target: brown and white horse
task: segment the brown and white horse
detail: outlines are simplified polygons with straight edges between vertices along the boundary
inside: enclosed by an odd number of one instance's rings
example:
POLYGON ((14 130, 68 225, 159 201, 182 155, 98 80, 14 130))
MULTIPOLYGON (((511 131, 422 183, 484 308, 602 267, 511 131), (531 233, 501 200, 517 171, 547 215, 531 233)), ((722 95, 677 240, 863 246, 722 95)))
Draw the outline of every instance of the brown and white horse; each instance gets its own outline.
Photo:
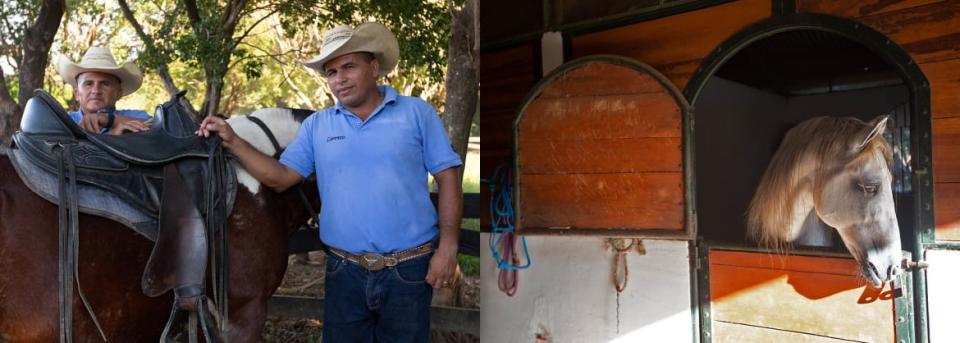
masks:
POLYGON ((762 244, 779 248, 798 241, 802 237, 829 236, 830 232, 809 232, 824 229, 814 223, 817 218, 837 231, 846 247, 859 264, 862 276, 877 288, 898 274, 902 255, 898 224, 892 190, 891 147, 883 138, 888 118, 882 115, 867 124, 856 118, 816 117, 803 122, 789 131, 771 161, 751 202, 748 217, 748 225, 751 235, 762 244))
MULTIPOLYGON (((58 207, 33 193, 18 177, 8 156, 0 151, 0 342, 50 342, 58 340, 58 207)), ((238 169, 238 177, 243 187, 238 187, 234 208, 228 222, 229 276, 229 325, 228 338, 230 342, 259 342, 266 316, 268 300, 280 283, 287 266, 287 243, 289 235, 306 222, 309 216, 295 190, 277 193, 263 187, 243 171, 238 169)), ((145 342, 158 340, 171 308, 172 295, 167 294, 158 298, 150 298, 141 293, 141 276, 153 243, 119 223, 92 215, 80 214, 79 283, 110 342, 145 342)), ((275 135, 282 147, 290 144, 303 118, 296 118, 291 110, 267 109, 252 114, 263 120, 275 135)), ((262 130, 243 116, 229 120, 239 134, 268 155, 275 150, 262 130)), ((74 332, 76 341, 103 341, 76 294, 74 298, 74 332)), ((306 192, 317 206, 316 185, 308 182, 306 192)))

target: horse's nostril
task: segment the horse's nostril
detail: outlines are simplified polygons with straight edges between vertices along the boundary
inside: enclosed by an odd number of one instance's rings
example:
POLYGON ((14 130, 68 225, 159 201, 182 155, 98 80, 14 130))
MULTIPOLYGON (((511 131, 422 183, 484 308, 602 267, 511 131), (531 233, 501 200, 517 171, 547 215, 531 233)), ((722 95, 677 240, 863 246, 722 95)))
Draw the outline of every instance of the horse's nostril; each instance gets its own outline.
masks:
POLYGON ((892 279, 892 278, 896 273, 896 267, 893 265, 892 265, 888 267, 887 272, 887 280, 892 279))

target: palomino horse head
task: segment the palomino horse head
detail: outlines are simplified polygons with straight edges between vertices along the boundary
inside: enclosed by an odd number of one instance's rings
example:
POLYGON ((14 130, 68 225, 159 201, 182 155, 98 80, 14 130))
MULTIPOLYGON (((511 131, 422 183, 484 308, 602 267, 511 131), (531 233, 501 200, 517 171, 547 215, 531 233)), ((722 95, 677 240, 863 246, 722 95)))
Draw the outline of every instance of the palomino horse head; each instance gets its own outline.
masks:
POLYGON ((826 224, 836 229, 848 250, 858 262, 861 274, 875 286, 879 287, 899 273, 899 264, 902 258, 898 224, 891 186, 893 179, 890 169, 891 149, 883 137, 888 117, 882 115, 868 123, 852 118, 817 117, 806 121, 791 129, 772 159, 751 202, 748 217, 748 224, 751 235, 763 244, 779 248, 794 241, 802 234, 801 227, 805 219, 812 210, 826 224))

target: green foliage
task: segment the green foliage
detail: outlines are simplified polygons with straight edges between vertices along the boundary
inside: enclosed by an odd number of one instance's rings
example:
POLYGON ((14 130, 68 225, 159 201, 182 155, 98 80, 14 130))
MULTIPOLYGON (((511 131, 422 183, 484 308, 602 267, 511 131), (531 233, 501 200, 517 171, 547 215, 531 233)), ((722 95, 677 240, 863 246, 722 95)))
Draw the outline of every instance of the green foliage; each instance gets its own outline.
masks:
MULTIPOLYGON (((340 23, 353 25, 372 20, 384 22, 398 37, 401 48, 400 67, 385 80, 403 94, 423 97, 442 110, 449 14, 443 1, 403 0, 399 1, 345 0, 333 3, 316 0, 248 0, 239 14, 240 19, 232 34, 221 30, 222 18, 227 2, 220 0, 196 0, 200 21, 194 26, 187 17, 186 0, 125 1, 149 38, 143 41, 123 15, 116 0, 67 0, 67 10, 52 49, 54 59, 59 55, 77 61, 90 46, 109 46, 119 61, 133 60, 144 71, 144 84, 139 91, 122 99, 117 106, 149 111, 169 98, 155 70, 164 65, 179 88, 188 91, 187 96, 199 108, 209 80, 222 83, 221 112, 231 114, 246 113, 258 108, 279 106, 318 109, 332 105, 334 100, 323 78, 300 63, 319 53, 322 32, 340 23)), ((39 7, 39 0, 12 0, 0 5, 0 41, 6 40, 8 48, 10 39, 19 39, 28 23, 24 18, 34 18, 39 7)), ((72 99, 72 88, 62 83, 52 62, 46 72, 45 88, 65 103, 72 99)), ((16 66, 9 54, 20 49, 0 50, 0 66, 10 75, 9 65, 16 66)), ((15 77, 6 77, 7 84, 15 93, 17 82, 15 77)))
POLYGON ((385 1, 379 0, 351 0, 347 1, 332 1, 324 4, 325 10, 318 14, 319 22, 326 29, 337 23, 356 25, 373 19, 387 26, 397 36, 401 50, 399 68, 405 73, 426 76, 416 83, 417 87, 424 88, 433 83, 443 83, 446 66, 446 53, 449 30, 449 14, 444 3, 440 1, 404 0, 385 1))
POLYGON ((5 0, 0 8, 0 43, 4 48, 0 52, 4 56, 14 51, 5 47, 16 47, 20 46, 24 34, 32 19, 36 17, 40 8, 40 0, 5 0))
POLYGON ((18 75, 19 64, 22 57, 21 47, 26 30, 38 13, 40 8, 40 0, 5 0, 0 7, 0 72, 4 73, 5 84, 10 91, 10 94, 15 100, 18 96, 18 79, 14 76, 18 75))
POLYGON ((480 266, 479 257, 471 256, 461 254, 457 256, 458 262, 463 273, 468 276, 480 276, 480 266))

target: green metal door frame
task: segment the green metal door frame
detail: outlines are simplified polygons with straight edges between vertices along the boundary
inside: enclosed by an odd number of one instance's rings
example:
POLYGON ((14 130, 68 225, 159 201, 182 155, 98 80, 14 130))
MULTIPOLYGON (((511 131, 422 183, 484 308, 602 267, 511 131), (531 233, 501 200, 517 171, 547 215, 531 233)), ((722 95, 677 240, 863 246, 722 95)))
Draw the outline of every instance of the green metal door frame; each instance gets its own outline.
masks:
MULTIPOLYGON (((690 115, 694 114, 697 99, 709 79, 731 58, 742 49, 756 42, 779 33, 798 30, 812 30, 833 33, 862 44, 891 64, 903 80, 910 93, 909 107, 911 112, 912 181, 915 215, 912 219, 916 244, 908 248, 914 258, 922 260, 926 246, 937 244, 934 239, 933 186, 931 159, 932 154, 931 131, 930 86, 926 76, 905 50, 883 34, 861 23, 850 19, 820 14, 801 13, 777 15, 756 23, 737 33, 716 48, 703 62, 687 84, 684 93, 692 107, 690 115)), ((921 271, 902 277, 906 292, 913 295, 912 304, 898 302, 898 319, 903 314, 904 321, 897 321, 897 342, 928 343, 928 335, 925 274, 921 271), (914 330, 906 330, 907 326, 914 330)), ((698 281, 693 284, 698 295, 694 298, 700 315, 700 339, 706 342, 710 342, 709 301, 709 287, 706 243, 698 240, 699 247, 690 251, 697 251, 698 281)), ((689 119, 690 127, 685 127, 685 133, 692 137, 687 139, 690 166, 696 163, 693 148, 694 119, 689 119)), ((695 193, 691 203, 696 204, 695 193)))

